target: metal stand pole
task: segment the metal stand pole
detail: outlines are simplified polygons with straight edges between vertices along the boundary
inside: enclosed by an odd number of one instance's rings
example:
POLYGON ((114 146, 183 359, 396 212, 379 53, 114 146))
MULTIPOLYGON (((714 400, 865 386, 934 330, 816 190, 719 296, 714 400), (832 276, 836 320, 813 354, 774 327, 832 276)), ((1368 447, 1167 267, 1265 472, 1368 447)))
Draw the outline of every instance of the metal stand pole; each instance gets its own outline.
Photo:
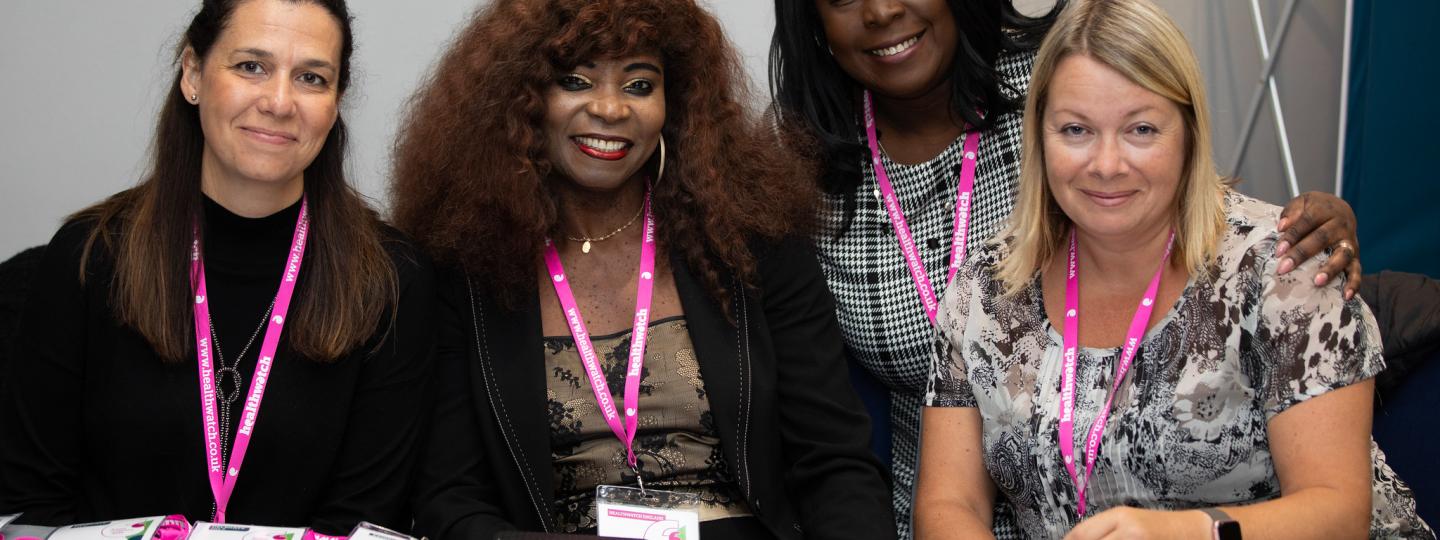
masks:
POLYGON ((1262 77, 1252 98, 1230 170, 1232 174, 1238 174, 1240 165, 1243 161, 1263 100, 1267 92, 1270 96, 1287 179, 1292 197, 1299 195, 1299 187, 1277 87, 1273 74, 1285 36, 1293 16, 1297 0, 1288 0, 1283 10, 1275 41, 1275 52, 1271 53, 1258 0, 1251 0, 1252 12, 1258 36, 1262 58, 1265 62, 1262 72, 1262 77))
POLYGON ((1349 89, 1351 66, 1351 50, 1353 38, 1354 0, 1346 0, 1345 25, 1343 44, 1344 50, 1342 58, 1342 74, 1340 84, 1340 105, 1335 182, 1335 196, 1343 196, 1345 159, 1348 125, 1348 115, 1349 89))

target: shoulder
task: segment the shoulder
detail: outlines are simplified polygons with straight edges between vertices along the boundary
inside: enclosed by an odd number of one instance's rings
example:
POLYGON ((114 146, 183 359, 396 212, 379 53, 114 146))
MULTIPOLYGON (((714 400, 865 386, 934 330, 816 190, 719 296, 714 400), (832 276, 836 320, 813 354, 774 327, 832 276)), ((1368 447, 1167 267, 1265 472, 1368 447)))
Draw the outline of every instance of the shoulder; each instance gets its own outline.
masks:
POLYGON ((966 283, 967 288, 979 287, 987 291, 1000 287, 997 276, 1000 262, 1010 254, 1013 237, 999 235, 980 244, 977 249, 971 250, 966 256, 964 263, 957 274, 955 282, 966 283))
POLYGON ((770 240, 754 240, 749 243, 751 252, 756 261, 757 277, 761 282, 807 276, 813 268, 818 278, 818 263, 813 240, 809 237, 798 235, 790 235, 778 239, 770 240))
POLYGON ((385 250, 396 273, 396 277, 402 288, 407 284, 420 281, 433 285, 436 281, 436 270, 431 258, 418 248, 416 244, 405 234, 387 223, 378 224, 382 246, 385 250))
POLYGON ((993 238, 981 243, 976 249, 967 254, 965 262, 967 266, 974 265, 976 269, 993 273, 1003 258, 1009 255, 1014 238, 1010 236, 997 235, 993 238))
MULTIPOLYGON (((997 279, 998 266, 1001 260, 1009 254, 1011 237, 997 237, 982 244, 967 254, 965 261, 957 273, 953 282, 948 285, 941 300, 940 319, 942 324, 948 321, 968 318, 970 314, 970 302, 977 300, 982 304, 991 308, 998 302, 1006 301, 1003 283, 997 279)), ((948 328, 950 333, 958 332, 960 328, 948 328)))
POLYGON ((996 61, 995 68, 1002 84, 1002 91, 1012 98, 1023 99, 1027 92, 1030 83, 1032 68, 1036 58, 1037 51, 1033 49, 1002 53, 996 61))
MULTIPOLYGON (((95 232, 99 224, 98 217, 91 215, 83 214, 70 217, 64 221, 46 246, 48 250, 80 251, 86 244, 95 232)), ((113 231, 112 236, 118 236, 118 231, 113 231)))
POLYGON ((1281 207, 1239 193, 1232 190, 1227 190, 1224 203, 1226 216, 1226 226, 1216 248, 1215 266, 1222 278, 1238 274, 1254 275, 1258 273, 1273 273, 1274 267, 1279 265, 1274 253, 1279 237, 1277 226, 1281 207))
POLYGON ((107 275, 113 272, 115 257, 115 250, 119 245, 122 235, 123 226, 115 220, 105 226, 105 230, 97 230, 101 225, 99 217, 90 211, 86 211, 68 217, 44 247, 37 271, 42 274, 59 273, 79 279, 82 262, 88 280, 96 276, 107 275))
POLYGON ((494 312, 499 309, 510 315, 515 315, 518 311, 512 304, 505 301, 506 295, 493 283, 487 281, 479 275, 471 271, 463 264, 446 262, 436 264, 434 268, 437 302, 443 312, 448 312, 453 316, 468 319, 476 314, 494 312))

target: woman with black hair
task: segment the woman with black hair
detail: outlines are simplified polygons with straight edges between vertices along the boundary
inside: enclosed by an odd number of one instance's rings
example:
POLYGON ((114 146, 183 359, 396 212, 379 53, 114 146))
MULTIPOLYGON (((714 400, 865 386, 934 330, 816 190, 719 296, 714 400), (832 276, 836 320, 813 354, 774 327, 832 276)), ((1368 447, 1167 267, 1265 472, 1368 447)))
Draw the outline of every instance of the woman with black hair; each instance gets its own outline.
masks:
POLYGON ((345 127, 339 110, 349 82, 352 41, 350 14, 343 0, 205 0, 186 31, 158 123, 150 172, 139 184, 71 217, 49 244, 32 287, 0 411, 0 513, 23 512, 20 522, 48 526, 140 516, 182 514, 189 520, 309 527, 326 534, 347 534, 361 519, 399 528, 410 524, 404 506, 429 371, 432 270, 396 231, 385 226, 344 178, 345 127))
MULTIPOLYGON (((838 316, 852 362, 864 368, 857 386, 874 401, 888 401, 891 432, 890 446, 896 515, 902 538, 909 537, 921 404, 934 341, 933 323, 940 297, 971 246, 978 246, 999 230, 1013 208, 1021 154, 1020 115, 1035 50, 1065 2, 1038 19, 1021 15, 1009 0, 775 0, 776 26, 771 48, 771 88, 780 118, 807 127, 820 146, 826 168, 822 173, 821 227, 816 242, 821 264, 836 299, 838 316), (873 377, 867 392, 864 371, 873 377)), ((1351 296, 1360 281, 1353 213, 1344 202, 1328 194, 1308 193, 1288 205, 1281 225, 1286 271, 1327 247, 1335 252, 1316 277, 1317 285, 1342 271, 1347 275, 1346 294, 1351 296)), ((997 530, 1004 537, 1007 520, 997 519, 997 530)))

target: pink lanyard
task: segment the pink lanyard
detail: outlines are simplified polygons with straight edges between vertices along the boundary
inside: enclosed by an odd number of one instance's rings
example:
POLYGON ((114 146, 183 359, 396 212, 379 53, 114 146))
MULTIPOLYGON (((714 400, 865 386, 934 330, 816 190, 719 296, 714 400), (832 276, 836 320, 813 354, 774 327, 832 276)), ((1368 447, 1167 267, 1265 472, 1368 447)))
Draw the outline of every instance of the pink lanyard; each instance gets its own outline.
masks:
POLYGON ((552 278, 552 282, 580 356, 594 395, 607 424, 626 449, 628 467, 638 469, 632 443, 637 430, 638 395, 644 356, 652 294, 656 252, 654 221, 650 211, 650 198, 647 190, 644 203, 644 227, 637 286, 637 295, 623 399, 627 405, 623 427, 598 357, 567 279, 558 252, 550 240, 546 240, 544 259, 552 278))
MULTIPOLYGON (((873 111, 872 97, 868 90, 864 92, 864 117, 867 139, 878 184, 883 196, 883 202, 925 311, 933 326, 936 322, 938 307, 937 294, 927 274, 895 193, 882 163, 873 111)), ((975 174, 978 158, 980 135, 979 131, 970 131, 966 136, 957 196, 949 266, 946 281, 947 285, 954 278, 966 255, 975 174)))
POLYGON ((1073 418, 1078 348, 1078 285, 1077 240, 1073 229, 1070 236, 1066 290, 1059 430, 1059 446, 1064 463, 1077 492, 1078 516, 1084 518, 1086 511, 1086 493, 1098 454, 1098 450, 1115 396, 1131 365, 1145 333, 1155 302, 1164 268, 1171 253, 1175 233, 1171 231, 1161 263, 1144 294, 1130 325, 1117 367, 1114 382, 1104 407, 1100 410, 1087 435, 1085 450, 1085 468, 1083 481, 1078 477, 1074 462, 1073 436, 1074 424, 1073 418))
POLYGON ((274 357, 302 263, 308 228, 308 202, 302 198, 302 205, 295 228, 292 244, 276 298, 270 321, 266 328, 255 370, 243 410, 241 422, 234 439, 228 468, 222 469, 215 385, 211 352, 210 317, 204 266, 198 235, 192 243, 192 262, 191 279, 195 297, 194 317, 196 328, 198 367, 202 404, 203 430, 207 459, 209 480, 216 507, 214 518, 215 523, 225 523, 226 509, 240 471, 255 426, 274 357))

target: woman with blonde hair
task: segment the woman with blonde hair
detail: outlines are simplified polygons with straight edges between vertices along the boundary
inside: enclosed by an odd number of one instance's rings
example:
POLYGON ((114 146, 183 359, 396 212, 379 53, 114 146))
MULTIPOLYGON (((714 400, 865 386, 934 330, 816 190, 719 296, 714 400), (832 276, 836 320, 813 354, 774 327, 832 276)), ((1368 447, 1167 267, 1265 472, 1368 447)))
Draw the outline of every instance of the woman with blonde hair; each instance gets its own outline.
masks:
POLYGON ((1369 439, 1373 377, 1384 366, 1374 318, 1360 301, 1346 300, 1338 283, 1318 288, 1296 274, 1276 274, 1279 208, 1233 192, 1213 168, 1203 81, 1192 52, 1178 28, 1148 0, 1081 0, 1064 11, 1039 51, 1025 112, 1024 157, 1017 207, 1007 232, 969 259, 943 303, 939 349, 927 400, 916 523, 920 538, 975 538, 990 534, 990 508, 1002 494, 1029 537, 1104 538, 1241 538, 1305 538, 1434 537, 1414 512, 1413 499, 1369 439))
MULTIPOLYGON (((1021 114, 1036 50, 1065 1, 1038 17, 1023 16, 1013 0, 774 0, 775 24, 770 56, 772 98, 781 116, 804 126, 811 140, 804 143, 825 156, 818 180, 823 193, 816 243, 819 261, 837 301, 837 314, 857 385, 877 419, 875 452, 892 463, 894 505, 902 538, 909 538, 922 409, 939 302, 968 254, 1001 230, 1014 205, 1022 152, 1021 114)), ((1287 203, 1280 246, 1283 271, 1328 248, 1336 251, 1314 276, 1320 284, 1344 273, 1348 294, 1360 285, 1354 213, 1334 194, 1309 192, 1287 203)), ((997 509, 997 534, 1012 539, 1014 529, 1003 506, 997 509)))

